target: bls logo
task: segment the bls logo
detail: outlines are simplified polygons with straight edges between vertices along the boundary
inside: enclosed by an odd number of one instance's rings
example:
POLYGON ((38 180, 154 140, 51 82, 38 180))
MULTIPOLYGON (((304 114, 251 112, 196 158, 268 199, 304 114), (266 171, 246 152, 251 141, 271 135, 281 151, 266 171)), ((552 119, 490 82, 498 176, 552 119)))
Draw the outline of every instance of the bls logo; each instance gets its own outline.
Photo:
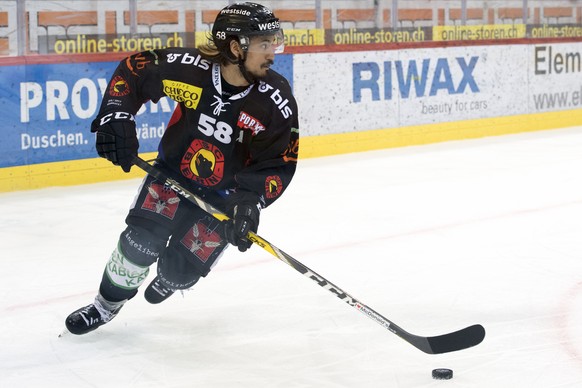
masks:
POLYGON ((193 56, 188 53, 168 53, 166 58, 168 63, 172 63, 178 61, 181 57, 180 63, 186 65, 191 65, 196 66, 204 70, 209 70, 211 62, 209 60, 203 59, 201 55, 193 56))
POLYGON ((274 89, 274 87, 262 81, 261 80, 258 88, 259 92, 264 93, 271 93, 270 97, 273 102, 277 105, 281 113, 285 119, 289 118, 293 114, 293 110, 289 105, 289 99, 285 98, 281 95, 281 91, 278 89, 274 89))

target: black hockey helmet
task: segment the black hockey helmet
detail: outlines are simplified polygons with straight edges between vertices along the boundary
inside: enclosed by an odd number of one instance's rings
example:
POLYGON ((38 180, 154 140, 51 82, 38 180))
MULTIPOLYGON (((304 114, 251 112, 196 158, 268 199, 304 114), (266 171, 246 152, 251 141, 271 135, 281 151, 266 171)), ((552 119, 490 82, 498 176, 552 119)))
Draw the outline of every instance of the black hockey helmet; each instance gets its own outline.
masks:
POLYGON ((244 51, 248 50, 250 42, 250 37, 260 35, 273 35, 275 38, 273 42, 276 53, 282 52, 283 46, 283 35, 279 20, 270 9, 260 4, 249 2, 232 4, 222 9, 218 14, 215 20, 212 30, 212 38, 218 48, 222 45, 218 42, 225 42, 231 37, 237 37, 241 46, 244 51))

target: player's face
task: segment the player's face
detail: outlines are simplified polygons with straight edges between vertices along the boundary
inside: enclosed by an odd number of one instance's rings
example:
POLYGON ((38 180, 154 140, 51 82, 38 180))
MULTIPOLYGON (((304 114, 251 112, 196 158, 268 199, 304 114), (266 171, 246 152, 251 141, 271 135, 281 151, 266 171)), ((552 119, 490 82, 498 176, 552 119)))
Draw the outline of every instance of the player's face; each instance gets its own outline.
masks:
POLYGON ((281 32, 275 35, 259 36, 252 37, 247 52, 245 64, 247 72, 257 79, 260 79, 266 76, 269 69, 274 62, 275 54, 283 51, 283 36, 281 32))

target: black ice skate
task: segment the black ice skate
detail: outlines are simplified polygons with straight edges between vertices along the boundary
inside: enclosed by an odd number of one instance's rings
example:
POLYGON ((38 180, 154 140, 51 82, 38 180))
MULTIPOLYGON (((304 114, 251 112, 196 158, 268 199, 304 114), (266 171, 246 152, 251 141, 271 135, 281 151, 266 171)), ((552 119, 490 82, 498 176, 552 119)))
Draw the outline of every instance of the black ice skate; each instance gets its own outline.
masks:
POLYGON ((94 330, 108 322, 115 317, 123 305, 127 301, 115 302, 106 301, 99 293, 93 303, 75 311, 68 316, 65 323, 68 330, 73 334, 82 335, 94 330))
POLYGON ((175 291, 163 285, 163 284, 157 275, 153 281, 149 284, 144 293, 144 296, 147 301, 152 304, 157 304, 162 302, 169 298, 175 291))

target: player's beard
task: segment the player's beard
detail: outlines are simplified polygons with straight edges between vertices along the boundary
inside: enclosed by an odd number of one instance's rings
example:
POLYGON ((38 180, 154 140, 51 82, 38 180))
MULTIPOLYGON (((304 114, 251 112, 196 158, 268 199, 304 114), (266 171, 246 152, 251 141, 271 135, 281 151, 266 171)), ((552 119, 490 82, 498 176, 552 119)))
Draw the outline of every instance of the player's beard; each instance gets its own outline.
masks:
POLYGON ((256 80, 264 80, 266 77, 270 68, 274 63, 274 61, 270 60, 266 60, 260 67, 260 71, 251 71, 245 66, 247 73, 256 80))

